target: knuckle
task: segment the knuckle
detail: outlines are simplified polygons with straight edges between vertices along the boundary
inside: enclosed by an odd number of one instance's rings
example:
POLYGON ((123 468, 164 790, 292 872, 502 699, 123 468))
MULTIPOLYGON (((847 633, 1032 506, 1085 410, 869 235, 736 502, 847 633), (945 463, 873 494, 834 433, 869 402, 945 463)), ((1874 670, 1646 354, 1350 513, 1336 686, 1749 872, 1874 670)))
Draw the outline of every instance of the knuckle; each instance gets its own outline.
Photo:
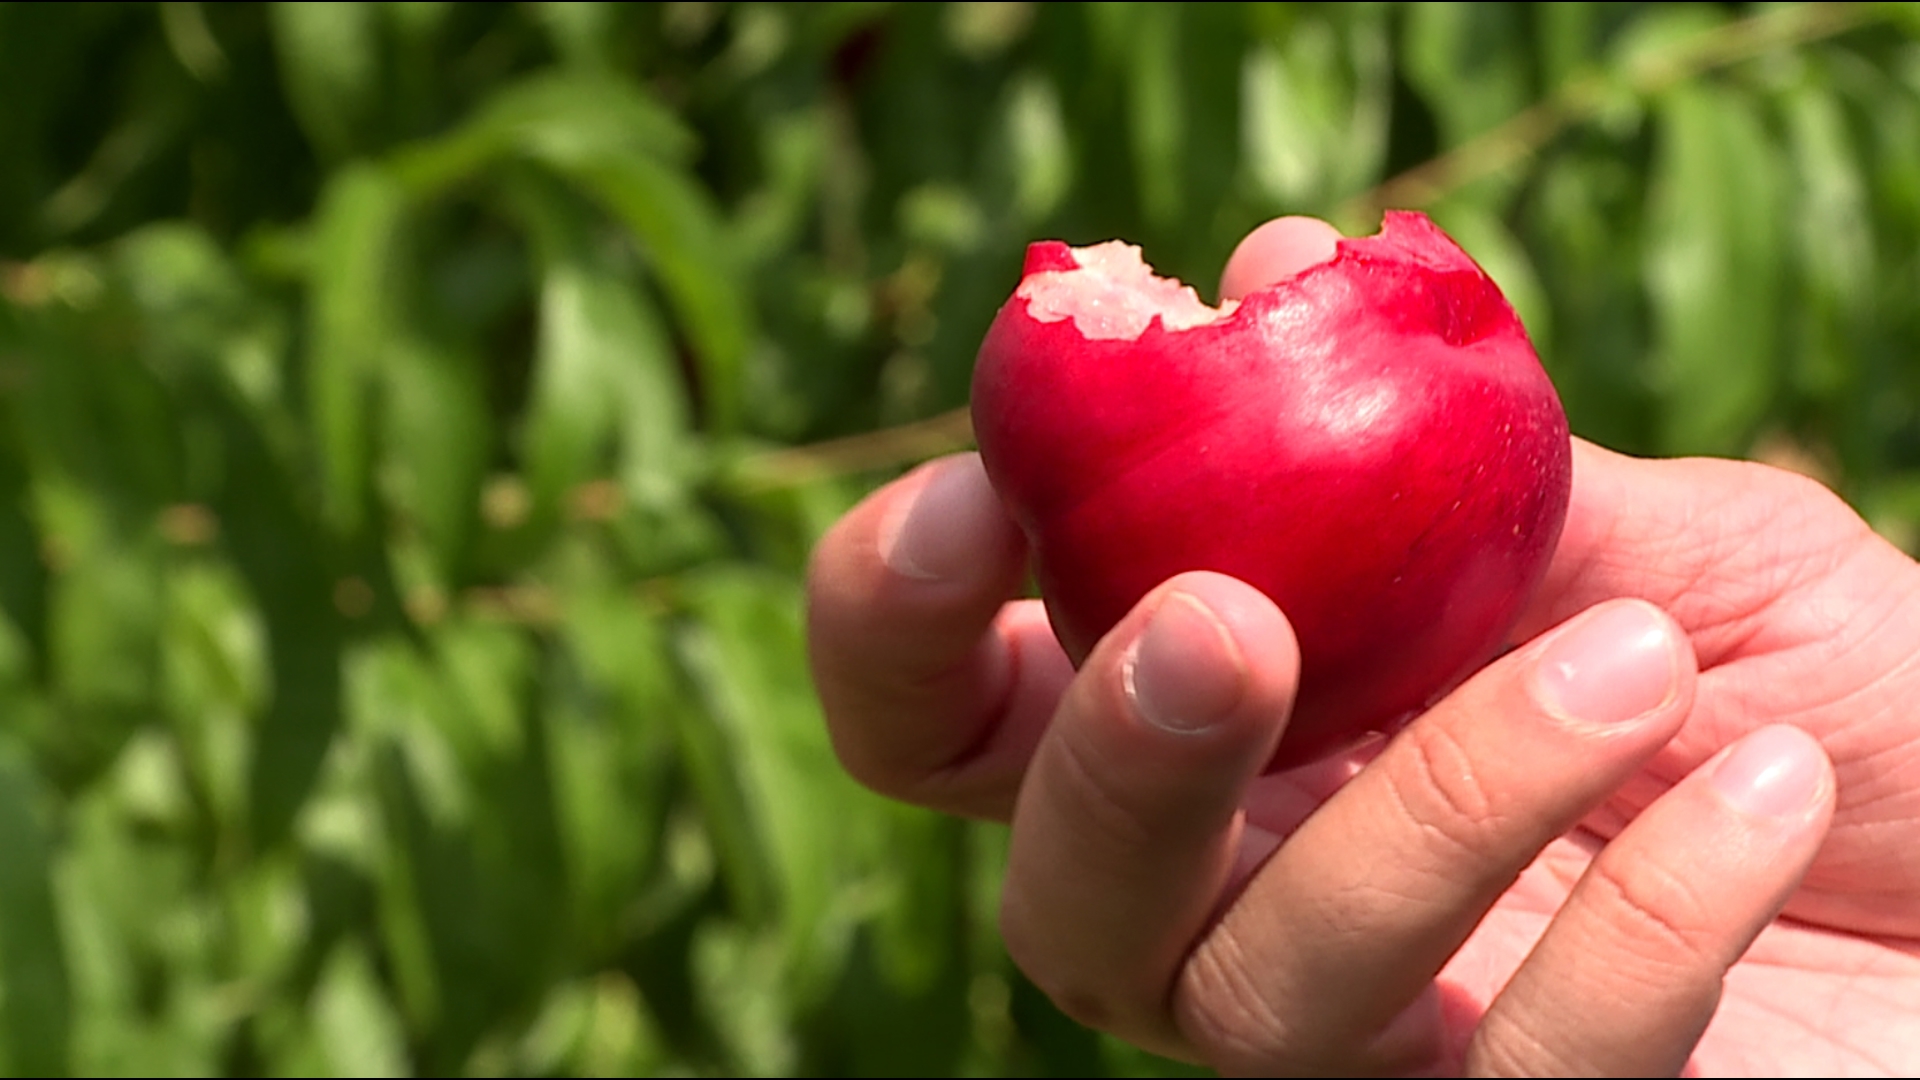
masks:
POLYGON ((1397 807, 1411 825, 1448 847, 1483 860, 1494 857, 1507 815, 1502 802, 1469 751, 1446 724, 1414 724, 1403 733, 1406 750, 1395 758, 1399 765, 1386 773, 1397 807))
POLYGON ((1212 1065, 1230 1071, 1267 1071, 1276 1069, 1276 1063, 1299 1057, 1293 1046, 1298 1041, 1285 1014, 1278 1009, 1256 973, 1259 969, 1230 923, 1223 923, 1197 948, 1181 972, 1174 991, 1175 1019, 1188 1041, 1203 1049, 1212 1065))
POLYGON ((1684 875, 1659 859, 1645 858, 1629 863, 1603 858, 1593 864, 1585 884, 1599 920, 1619 938, 1618 946, 1636 959, 1648 980, 1666 982, 1674 972, 1690 970, 1717 960, 1715 915, 1706 899, 1684 875))
POLYGON ((1496 1011, 1474 1033, 1466 1050, 1464 1075, 1473 1076, 1508 1077, 1578 1075, 1593 1071, 1569 1059, 1557 1044, 1552 1030, 1540 1023, 1529 1023, 1504 1011, 1496 1011))
POLYGON ((1129 790, 1116 770, 1086 741, 1070 737, 1059 739, 1055 756, 1058 766, 1049 778, 1059 782, 1058 797, 1063 799, 1081 830, 1084 851, 1090 855, 1105 852, 1130 864, 1142 851, 1151 850, 1160 841, 1163 830, 1157 824, 1161 819, 1143 804, 1141 793, 1129 790))

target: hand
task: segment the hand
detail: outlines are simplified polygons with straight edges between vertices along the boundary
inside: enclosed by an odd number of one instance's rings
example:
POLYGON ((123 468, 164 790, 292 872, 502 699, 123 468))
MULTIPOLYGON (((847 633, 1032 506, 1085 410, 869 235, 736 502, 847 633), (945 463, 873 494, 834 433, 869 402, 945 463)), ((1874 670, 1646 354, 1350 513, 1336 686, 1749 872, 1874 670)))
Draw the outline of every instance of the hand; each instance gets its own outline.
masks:
POLYGON ((1185 575, 1145 600, 1075 676, 1033 602, 1012 602, 1026 553, 970 456, 935 464, 875 494, 822 541, 813 572, 812 645, 820 690, 842 759, 866 783, 905 800, 1014 823, 1003 926, 1016 960, 1073 1015, 1151 1048, 1234 1071, 1502 1071, 1784 1073, 1914 1072, 1920 1041, 1906 1020, 1920 1002, 1920 962, 1906 944, 1920 918, 1920 742, 1900 702, 1913 696, 1920 627, 1920 572, 1817 484, 1758 466, 1706 461, 1640 462, 1577 445, 1574 508, 1552 571, 1519 637, 1571 621, 1496 663, 1385 747, 1288 776, 1253 779, 1282 726, 1298 662, 1284 618, 1256 592, 1216 575, 1185 575))

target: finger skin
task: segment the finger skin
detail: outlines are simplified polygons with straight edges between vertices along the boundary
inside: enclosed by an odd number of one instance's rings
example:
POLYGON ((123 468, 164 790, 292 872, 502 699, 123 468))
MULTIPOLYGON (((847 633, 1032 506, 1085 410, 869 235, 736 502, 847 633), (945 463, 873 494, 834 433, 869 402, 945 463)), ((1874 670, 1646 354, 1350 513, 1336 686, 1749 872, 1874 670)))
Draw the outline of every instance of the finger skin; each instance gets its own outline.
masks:
POLYGON ((1469 1048, 1466 1065, 1469 1075, 1556 1076, 1678 1076, 1715 1012, 1727 972, 1778 913, 1809 867, 1831 820, 1835 799, 1833 768, 1816 740, 1792 727, 1776 726, 1756 732, 1729 748, 1653 805, 1599 855, 1514 977, 1489 1009, 1469 1048))
POLYGON ((1171 1024, 1166 997, 1182 959, 1218 904, 1237 860, 1243 795, 1277 744, 1298 679, 1298 650, 1290 628, 1271 601, 1249 586, 1220 574, 1179 575, 1147 597, 1095 650, 1065 698, 1033 760, 1018 802, 1003 900, 1002 933, 1011 954, 1033 981, 1075 1019, 1166 1055, 1191 1056, 1171 1024))
POLYGON ((1258 227, 1239 243, 1229 258, 1221 279, 1222 300, 1239 299, 1252 292, 1292 277, 1309 267, 1333 259, 1342 236, 1333 226, 1319 219, 1301 216, 1288 216, 1271 220, 1258 227))
POLYGON ((1575 441, 1573 498, 1565 528, 1546 580, 1514 635, 1520 640, 1571 612, 1610 597, 1640 596, 1665 608, 1691 636, 1702 670, 1700 697, 1684 731, 1587 826, 1610 838, 1650 802, 1731 742, 1764 723, 1788 722, 1819 738, 1836 767, 1840 799, 1833 827, 1809 875, 1786 909, 1789 916, 1864 932, 1918 936, 1920 919, 1909 899, 1920 887, 1920 861, 1911 845, 1889 845, 1884 837, 1920 805, 1920 746, 1913 738, 1910 702, 1920 688, 1912 643, 1920 640, 1920 572, 1913 559, 1879 536, 1833 492, 1808 478, 1756 463, 1703 459, 1640 460, 1575 441))
POLYGON ((808 655, 835 749, 852 776, 883 794, 945 811, 1004 820, 1038 736, 1072 673, 1036 601, 1009 602, 1024 580, 1026 547, 1019 531, 1001 508, 974 453, 936 460, 874 493, 839 521, 817 545, 808 571, 808 655))
POLYGON ((1685 636, 1663 613, 1639 601, 1603 605, 1489 667, 1406 729, 1279 848, 1192 956, 1174 996, 1182 1029, 1218 1069, 1239 1073, 1402 1072, 1441 1053, 1437 1014, 1409 1010, 1431 993, 1432 981, 1482 917, 1538 852, 1630 776, 1681 727, 1692 700, 1696 670, 1685 636))

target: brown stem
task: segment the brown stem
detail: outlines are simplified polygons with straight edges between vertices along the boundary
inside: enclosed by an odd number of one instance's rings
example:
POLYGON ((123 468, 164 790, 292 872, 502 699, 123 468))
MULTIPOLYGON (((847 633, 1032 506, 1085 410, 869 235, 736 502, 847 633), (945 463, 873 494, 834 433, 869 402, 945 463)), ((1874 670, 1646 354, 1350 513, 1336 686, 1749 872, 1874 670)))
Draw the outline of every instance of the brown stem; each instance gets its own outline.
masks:
POLYGON ((971 447, 973 440, 969 411, 963 407, 918 421, 813 444, 760 452, 742 459, 732 472, 736 483, 746 490, 764 490, 798 485, 828 477, 893 468, 971 447))

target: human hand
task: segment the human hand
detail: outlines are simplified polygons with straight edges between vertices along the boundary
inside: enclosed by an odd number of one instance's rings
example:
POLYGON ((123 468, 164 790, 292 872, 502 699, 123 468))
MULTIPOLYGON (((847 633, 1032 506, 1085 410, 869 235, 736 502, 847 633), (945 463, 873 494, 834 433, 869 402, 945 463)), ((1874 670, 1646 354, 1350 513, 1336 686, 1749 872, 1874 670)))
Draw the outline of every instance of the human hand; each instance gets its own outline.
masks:
POLYGON ((914 802, 1014 822, 1004 924, 1015 958, 1072 1014, 1151 1048, 1235 1071, 1581 1071, 1813 1072, 1913 1071, 1920 1045, 1902 1021, 1920 1001, 1920 963, 1901 941, 1920 919, 1920 754, 1903 711, 1920 645, 1920 572, 1817 484, 1757 466, 1705 461, 1637 462, 1578 445, 1574 505, 1554 567, 1520 634, 1527 638, 1598 604, 1599 609, 1501 660, 1409 728, 1351 783, 1362 755, 1290 775, 1255 779, 1281 729, 1298 662, 1284 618, 1256 593, 1217 575, 1185 575, 1143 602, 1075 676, 1033 602, 1006 602, 1021 581, 1025 550, 970 457, 935 464, 874 495, 823 540, 813 572, 812 641, 820 691, 844 762, 869 785, 914 802), (1203 733, 1173 734, 1147 715, 1214 719, 1203 733), (1555 720, 1569 711, 1619 723, 1555 720))

